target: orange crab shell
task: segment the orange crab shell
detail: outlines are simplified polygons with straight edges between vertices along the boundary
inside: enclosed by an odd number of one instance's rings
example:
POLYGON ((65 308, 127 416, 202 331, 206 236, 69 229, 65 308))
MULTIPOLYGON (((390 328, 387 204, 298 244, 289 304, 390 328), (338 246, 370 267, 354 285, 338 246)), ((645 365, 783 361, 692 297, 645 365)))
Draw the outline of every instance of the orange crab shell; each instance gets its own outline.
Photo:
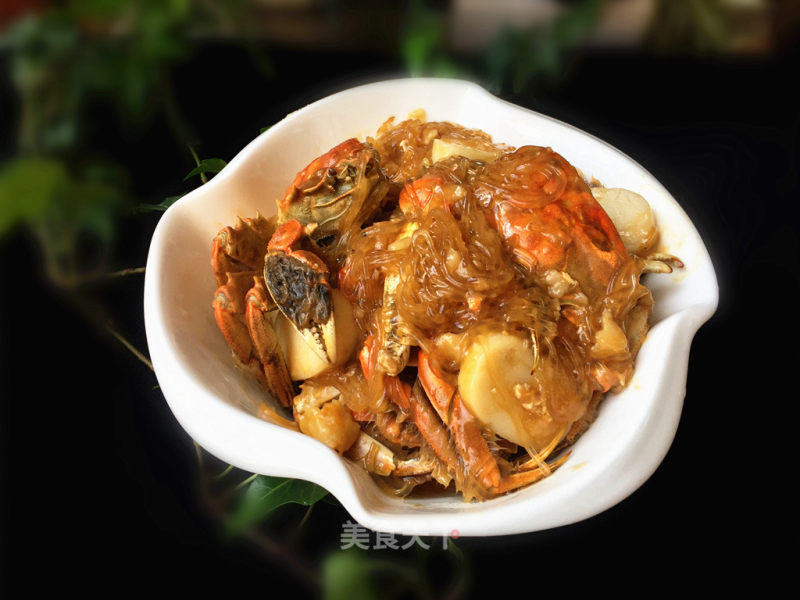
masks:
POLYGON ((632 260, 611 220, 592 195, 588 186, 574 167, 553 149, 534 146, 524 146, 488 165, 474 191, 486 208, 490 209, 497 228, 506 241, 515 259, 532 272, 543 272, 551 269, 568 270, 581 284, 583 289, 593 294, 602 294, 618 272, 632 260))
POLYGON ((324 154, 316 158, 297 174, 285 193, 283 197, 279 202, 279 209, 282 212, 292 203, 297 192, 309 178, 320 170, 332 167, 344 159, 366 148, 363 143, 354 138, 351 138, 339 144, 324 154))

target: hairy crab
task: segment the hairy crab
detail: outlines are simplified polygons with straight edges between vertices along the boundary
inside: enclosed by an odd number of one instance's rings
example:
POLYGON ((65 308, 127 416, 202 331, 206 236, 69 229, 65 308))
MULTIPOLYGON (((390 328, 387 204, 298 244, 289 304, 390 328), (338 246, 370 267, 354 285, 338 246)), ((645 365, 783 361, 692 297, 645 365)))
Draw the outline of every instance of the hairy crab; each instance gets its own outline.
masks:
POLYGON ((342 237, 338 233, 337 226, 358 226, 380 208, 387 186, 375 164, 375 155, 354 138, 342 143, 316 159, 297 175, 280 201, 278 214, 270 220, 262 217, 240 219, 236 226, 223 228, 213 240, 211 261, 217 284, 213 305, 216 322, 232 350, 235 363, 254 375, 283 406, 290 406, 296 393, 284 349, 276 332, 283 324, 276 318, 279 311, 291 324, 295 332, 282 336, 286 339, 297 332, 305 343, 295 344, 300 350, 294 371, 305 375, 318 369, 318 362, 307 357, 306 347, 326 365, 337 363, 336 312, 333 292, 326 278, 343 257, 342 237))
POLYGON ((291 406, 298 429, 366 468, 393 492, 402 495, 429 481, 455 488, 465 500, 492 498, 545 478, 568 458, 567 449, 591 423, 601 398, 629 383, 634 360, 648 330, 653 298, 640 277, 647 272, 668 272, 681 261, 655 251, 659 233, 648 203, 635 193, 587 182, 567 160, 547 147, 495 145, 485 133, 449 123, 413 118, 396 125, 391 118, 366 144, 350 138, 313 161, 293 178, 272 220, 256 217, 223 229, 214 241, 212 261, 219 286, 213 304, 217 321, 238 365, 254 375, 283 406, 291 406))

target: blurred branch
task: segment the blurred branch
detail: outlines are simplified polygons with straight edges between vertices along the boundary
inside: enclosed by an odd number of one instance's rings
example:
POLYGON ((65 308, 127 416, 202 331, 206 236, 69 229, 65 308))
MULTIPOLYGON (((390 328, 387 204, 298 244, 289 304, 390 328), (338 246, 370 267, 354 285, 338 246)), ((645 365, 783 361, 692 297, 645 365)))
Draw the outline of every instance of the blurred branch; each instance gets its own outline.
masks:
POLYGON ((109 321, 106 325, 107 331, 128 349, 137 359, 148 367, 152 372, 154 369, 151 361, 113 327, 109 321))

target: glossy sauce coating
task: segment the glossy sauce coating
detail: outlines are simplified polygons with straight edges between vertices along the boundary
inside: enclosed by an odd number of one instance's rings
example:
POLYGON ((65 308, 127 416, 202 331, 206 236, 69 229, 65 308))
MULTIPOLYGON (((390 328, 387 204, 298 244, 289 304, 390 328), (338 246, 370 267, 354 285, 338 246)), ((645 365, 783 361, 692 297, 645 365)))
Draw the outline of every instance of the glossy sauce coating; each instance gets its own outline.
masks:
MULTIPOLYGON (((614 226, 576 169, 563 157, 549 148, 529 145, 516 149, 493 143, 487 134, 448 123, 411 120, 400 123, 388 122, 368 144, 377 150, 384 173, 392 183, 382 215, 350 238, 347 256, 338 274, 338 286, 351 303, 361 338, 370 345, 363 355, 373 376, 369 380, 353 365, 321 375, 319 381, 346 389, 342 396, 354 415, 390 414, 401 425, 418 418, 431 423, 434 415, 415 392, 406 405, 393 401, 387 382, 394 376, 381 373, 374 348, 384 347, 389 336, 425 355, 441 377, 457 390, 463 360, 470 352, 482 369, 479 342, 498 332, 509 335, 535 358, 529 379, 506 385, 498 368, 495 408, 523 424, 516 443, 537 454, 556 440, 568 445, 586 428, 603 393, 628 383, 636 354, 649 324, 652 300, 648 289, 640 283, 641 266, 626 250, 614 226), (445 138, 498 155, 496 160, 482 162, 455 155, 434 163, 430 155, 436 138, 445 138), (392 321, 387 327, 386 284, 392 280, 392 321)), ((477 421, 503 473, 508 472, 515 445, 499 438, 487 421, 477 421)), ((488 497, 486 484, 470 482, 469 459, 462 455, 450 475, 462 493, 468 488, 471 496, 488 497)), ((438 437, 450 460, 457 438, 443 439, 458 433, 430 425, 422 433, 438 437)), ((413 361, 395 377, 411 386, 418 375, 413 361)), ((402 454, 406 450, 400 445, 391 447, 402 454)), ((382 429, 376 418, 372 427, 382 429)))

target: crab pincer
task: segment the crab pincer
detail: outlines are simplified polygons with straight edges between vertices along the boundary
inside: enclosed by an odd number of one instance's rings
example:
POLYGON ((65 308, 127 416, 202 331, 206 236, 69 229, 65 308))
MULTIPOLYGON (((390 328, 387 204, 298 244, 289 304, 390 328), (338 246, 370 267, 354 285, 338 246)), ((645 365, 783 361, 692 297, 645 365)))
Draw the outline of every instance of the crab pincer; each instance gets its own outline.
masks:
POLYGON ((332 288, 329 282, 330 272, 325 262, 314 253, 301 247, 307 231, 297 220, 291 220, 278 227, 268 244, 264 267, 264 278, 269 293, 282 314, 290 321, 313 351, 323 360, 332 364, 337 361, 337 352, 332 295, 332 288))

